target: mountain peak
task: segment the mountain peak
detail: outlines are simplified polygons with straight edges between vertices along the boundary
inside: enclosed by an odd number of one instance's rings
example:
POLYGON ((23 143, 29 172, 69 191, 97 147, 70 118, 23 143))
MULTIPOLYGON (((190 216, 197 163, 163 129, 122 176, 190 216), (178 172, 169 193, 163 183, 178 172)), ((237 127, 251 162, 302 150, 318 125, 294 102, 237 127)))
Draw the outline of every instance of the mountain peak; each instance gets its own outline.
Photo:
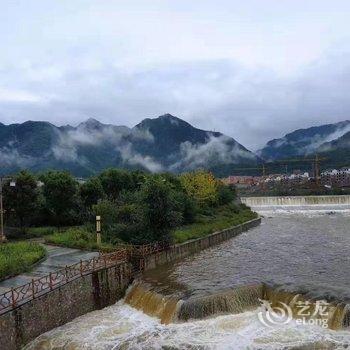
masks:
POLYGON ((86 121, 82 122, 78 125, 78 128, 94 129, 98 129, 102 127, 105 124, 103 124, 99 121, 96 119, 92 118, 88 118, 86 121))
POLYGON ((149 129, 156 128, 160 127, 160 128, 172 126, 170 127, 175 128, 179 128, 177 127, 186 128, 193 128, 193 126, 182 119, 179 118, 168 113, 164 114, 155 118, 147 118, 142 121, 137 126, 136 124, 136 128, 145 128, 149 129))
POLYGON ((168 113, 165 114, 160 116, 157 118, 168 119, 180 119, 168 113))

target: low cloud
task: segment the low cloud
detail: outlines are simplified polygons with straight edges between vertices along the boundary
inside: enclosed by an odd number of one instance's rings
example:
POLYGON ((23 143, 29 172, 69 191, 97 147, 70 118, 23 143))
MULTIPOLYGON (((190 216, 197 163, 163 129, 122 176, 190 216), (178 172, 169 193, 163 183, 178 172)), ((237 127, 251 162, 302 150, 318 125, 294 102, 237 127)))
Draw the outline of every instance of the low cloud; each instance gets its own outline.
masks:
POLYGON ((36 162, 37 161, 33 158, 28 156, 21 155, 16 149, 12 149, 7 147, 4 147, 0 148, 0 162, 1 166, 6 167, 14 167, 25 168, 33 166, 36 162))
POLYGON ((145 157, 133 150, 131 140, 147 142, 153 142, 153 135, 147 130, 132 129, 122 126, 105 125, 91 119, 86 122, 81 124, 76 128, 68 130, 58 131, 58 142, 52 148, 52 153, 57 160, 65 162, 75 162, 85 166, 89 164, 89 160, 85 157, 79 154, 79 147, 92 146, 98 147, 105 146, 110 147, 116 151, 121 157, 125 164, 134 165, 138 165, 152 172, 158 172, 162 170, 162 166, 147 155, 145 157))
POLYGON ((123 160, 126 164, 135 165, 139 165, 148 170, 151 172, 160 172, 166 169, 159 163, 155 161, 152 157, 148 156, 143 156, 132 149, 132 145, 129 143, 130 144, 123 145, 119 150, 121 154, 123 160))
POLYGON ((237 164, 243 161, 241 159, 254 160, 255 156, 251 153, 243 149, 237 144, 232 144, 232 139, 224 135, 217 137, 210 135, 206 143, 202 144, 192 144, 191 142, 187 141, 180 145, 180 160, 172 165, 170 166, 170 170, 175 170, 183 168, 190 170, 198 168, 202 166, 206 166, 209 164, 237 164))

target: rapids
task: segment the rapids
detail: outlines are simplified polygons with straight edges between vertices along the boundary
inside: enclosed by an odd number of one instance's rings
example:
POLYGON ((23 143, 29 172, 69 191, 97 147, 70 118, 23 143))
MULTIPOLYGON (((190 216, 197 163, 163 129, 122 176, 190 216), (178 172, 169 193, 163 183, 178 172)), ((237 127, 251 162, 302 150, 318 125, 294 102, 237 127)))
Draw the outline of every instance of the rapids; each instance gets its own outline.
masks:
POLYGON ((172 264, 161 266, 144 274, 141 281, 136 281, 130 286, 124 299, 109 307, 80 317, 65 325, 42 335, 26 346, 26 350, 51 349, 254 349, 350 349, 350 331, 345 327, 349 327, 350 277, 349 271, 350 263, 350 218, 349 213, 296 213, 277 214, 272 212, 263 219, 262 225, 217 246, 172 264), (258 319, 264 309, 259 299, 269 300, 273 305, 283 301, 291 308, 294 316, 295 306, 299 300, 308 300, 315 309, 315 300, 325 299, 331 303, 328 319, 330 329, 310 324, 300 324, 296 318, 285 324, 268 327, 258 319))
POLYGON ((247 349, 256 350, 293 349, 297 350, 315 349, 345 349, 350 343, 350 336, 348 331, 335 331, 315 326, 300 326, 294 321, 284 326, 273 328, 267 328, 258 321, 258 309, 234 315, 224 315, 208 319, 183 323, 161 324, 157 318, 150 317, 121 301, 110 307, 84 315, 65 325, 55 329, 40 336, 24 349, 29 350, 59 349, 74 350, 103 350, 172 349, 191 349, 195 350, 214 349, 247 349))

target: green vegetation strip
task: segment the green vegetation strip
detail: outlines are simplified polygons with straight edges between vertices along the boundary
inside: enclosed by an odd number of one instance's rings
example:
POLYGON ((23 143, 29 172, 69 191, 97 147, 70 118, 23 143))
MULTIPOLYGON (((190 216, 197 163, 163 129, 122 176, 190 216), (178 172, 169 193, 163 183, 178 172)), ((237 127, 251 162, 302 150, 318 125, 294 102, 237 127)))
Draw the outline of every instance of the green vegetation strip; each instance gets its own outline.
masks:
POLYGON ((18 242, 14 243, 6 243, 0 245, 0 280, 4 279, 4 278, 25 272, 29 270, 33 264, 45 257, 46 251, 44 247, 37 243, 29 242, 18 242))
POLYGON ((255 218, 257 218, 257 214, 246 207, 242 206, 239 211, 232 209, 232 206, 228 205, 220 208, 212 215, 208 216, 203 216, 194 223, 190 225, 184 226, 178 229, 174 233, 174 239, 176 243, 182 243, 188 240, 203 237, 215 232, 244 223, 255 218))
POLYGON ((112 244, 102 242, 101 245, 97 245, 96 240, 96 234, 88 231, 84 228, 70 228, 63 232, 58 231, 46 238, 46 242, 53 244, 67 247, 80 249, 87 250, 92 250, 113 251, 114 247, 112 244))
MULTIPOLYGON (((188 240, 203 237, 215 232, 244 223, 257 217, 257 214, 244 205, 227 204, 214 209, 208 207, 208 212, 196 216, 196 221, 192 224, 182 226, 172 232, 173 243, 182 243, 188 240)), ((88 231, 85 227, 73 227, 75 228, 70 228, 65 231, 58 231, 46 238, 46 242, 49 243, 62 246, 87 250, 92 250, 113 251, 114 245, 110 243, 103 242, 99 247, 96 242, 96 234, 88 231)))

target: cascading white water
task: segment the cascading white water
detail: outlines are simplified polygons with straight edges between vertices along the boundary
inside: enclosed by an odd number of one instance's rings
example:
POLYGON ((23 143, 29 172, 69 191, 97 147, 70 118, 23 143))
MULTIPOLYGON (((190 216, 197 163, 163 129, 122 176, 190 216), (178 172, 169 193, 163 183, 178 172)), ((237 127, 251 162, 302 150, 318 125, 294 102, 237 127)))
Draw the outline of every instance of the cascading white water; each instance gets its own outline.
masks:
POLYGON ((335 196, 329 195, 331 196, 286 196, 264 197, 242 197, 241 200, 244 203, 249 206, 266 206, 287 205, 291 206, 318 205, 350 205, 350 195, 343 195, 335 196))
POLYGON ((100 350, 121 349, 125 350, 160 349, 193 349, 197 350, 212 349, 229 349, 236 350, 240 349, 263 350, 292 349, 333 349, 345 349, 350 342, 350 334, 346 331, 334 331, 316 326, 300 326, 294 321, 282 327, 268 328, 261 324, 258 319, 259 309, 238 314, 219 316, 214 318, 183 323, 165 325, 160 323, 159 319, 146 315, 121 301, 113 306, 84 315, 69 323, 44 334, 39 337, 26 347, 25 350, 55 350, 59 349, 72 350, 100 350))
POLYGON ((263 197, 242 197, 241 201, 256 211, 263 214, 266 212, 275 211, 282 212, 280 211, 297 212, 309 211, 330 212, 335 211, 339 212, 350 211, 350 195, 332 195, 328 196, 285 196, 263 197))

